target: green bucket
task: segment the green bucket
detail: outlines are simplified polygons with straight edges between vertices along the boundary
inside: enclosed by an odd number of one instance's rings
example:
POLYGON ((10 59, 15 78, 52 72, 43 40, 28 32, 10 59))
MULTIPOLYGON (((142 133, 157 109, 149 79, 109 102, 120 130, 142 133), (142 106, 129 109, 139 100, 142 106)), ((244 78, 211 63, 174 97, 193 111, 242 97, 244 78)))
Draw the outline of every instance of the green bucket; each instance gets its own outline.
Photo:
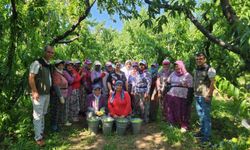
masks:
POLYGON ((96 134, 98 133, 99 126, 100 120, 100 119, 96 117, 92 117, 88 119, 87 118, 88 126, 88 130, 96 134))
POLYGON ((124 135, 128 124, 128 119, 124 118, 118 118, 120 119, 116 119, 116 131, 118 135, 124 135))
POLYGON ((141 130, 142 120, 143 119, 138 118, 135 118, 131 119, 131 121, 133 134, 139 134, 141 130))
POLYGON ((104 135, 111 135, 112 131, 112 130, 114 119, 110 117, 106 117, 102 119, 102 130, 104 135))

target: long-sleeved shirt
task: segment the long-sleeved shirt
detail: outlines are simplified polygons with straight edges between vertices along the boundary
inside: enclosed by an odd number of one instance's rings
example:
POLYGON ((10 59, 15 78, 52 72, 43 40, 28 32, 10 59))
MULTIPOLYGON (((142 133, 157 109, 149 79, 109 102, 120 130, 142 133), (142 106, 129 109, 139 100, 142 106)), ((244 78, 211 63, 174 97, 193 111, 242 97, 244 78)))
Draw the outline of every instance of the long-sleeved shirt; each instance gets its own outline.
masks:
POLYGON ((101 70, 99 71, 93 70, 91 73, 91 77, 92 85, 99 84, 102 88, 103 86, 102 75, 102 71, 101 70))
POLYGON ((62 97, 67 97, 68 91, 68 82, 66 78, 65 79, 64 74, 56 70, 55 70, 52 75, 53 86, 54 88, 58 88, 59 89, 55 91, 57 91, 56 94, 59 97, 64 96, 62 97))
POLYGON ((163 92, 165 87, 167 83, 168 76, 170 75, 170 70, 161 70, 158 74, 157 81, 156 82, 157 90, 163 92))
POLYGON ((113 102, 111 103, 110 99, 112 98, 112 94, 109 98, 108 103, 108 107, 110 115, 113 117, 116 115, 117 116, 129 116, 127 115, 131 114, 132 110, 131 105, 131 100, 129 95, 128 92, 124 91, 124 99, 121 98, 121 93, 117 93, 115 94, 113 102))
POLYGON ((81 81, 82 81, 82 85, 83 84, 85 89, 88 94, 92 92, 92 87, 91 74, 91 70, 86 68, 84 68, 81 70, 81 74, 84 74, 81 81))
POLYGON ((133 86, 132 84, 132 92, 136 94, 137 93, 145 93, 149 94, 151 85, 151 81, 152 81, 150 73, 146 70, 142 71, 144 72, 138 72, 138 73, 135 77, 135 81, 133 86))
POLYGON ((68 83, 68 95, 66 96, 70 96, 72 93, 72 84, 71 86, 72 82, 73 84, 74 78, 72 75, 70 75, 68 71, 63 71, 64 77, 67 79, 68 83))
POLYGON ((115 72, 111 72, 108 77, 107 82, 111 84, 112 90, 116 89, 115 88, 115 85, 116 81, 121 80, 123 83, 123 89, 126 90, 126 85, 127 79, 124 72, 120 71, 122 72, 118 73, 114 71, 115 72))
POLYGON ((170 83, 172 87, 167 94, 173 96, 183 98, 187 98, 188 90, 189 87, 193 87, 193 78, 188 72, 181 76, 177 76, 174 71, 173 73, 171 73, 167 80, 168 80, 168 83, 170 83), (178 87, 175 87, 176 86, 178 87))
POLYGON ((75 89, 79 89, 81 85, 81 77, 79 73, 74 69, 72 70, 71 71, 73 78, 74 76, 74 81, 72 83, 72 89, 74 90, 75 89))
POLYGON ((88 111, 95 111, 93 112, 97 111, 101 111, 99 110, 103 108, 106 110, 105 108, 105 104, 106 98, 102 95, 101 95, 98 97, 97 97, 93 94, 89 94, 87 97, 87 105, 88 111))

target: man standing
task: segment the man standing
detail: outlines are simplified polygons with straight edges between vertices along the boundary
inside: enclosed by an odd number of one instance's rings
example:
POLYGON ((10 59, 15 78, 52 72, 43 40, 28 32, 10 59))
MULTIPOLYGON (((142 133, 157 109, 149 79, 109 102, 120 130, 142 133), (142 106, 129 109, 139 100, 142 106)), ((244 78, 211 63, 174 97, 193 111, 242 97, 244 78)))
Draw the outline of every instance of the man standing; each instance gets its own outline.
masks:
POLYGON ((200 52, 196 54, 196 63, 197 67, 194 74, 194 93, 196 101, 196 109, 199 117, 200 123, 200 130, 195 136, 199 138, 201 138, 201 143, 209 142, 211 134, 211 118, 210 114, 211 108, 211 102, 213 94, 214 88, 214 84, 216 73, 215 69, 211 68, 206 62, 206 56, 204 53, 200 52))
POLYGON ((53 57, 54 53, 54 48, 51 46, 46 46, 44 49, 44 55, 40 59, 36 60, 32 63, 30 67, 29 78, 29 83, 31 90, 31 96, 33 107, 33 122, 34 126, 35 136, 36 143, 40 146, 44 146, 45 144, 43 137, 44 127, 44 117, 47 112, 48 104, 49 106, 50 94, 50 89, 52 85, 51 74, 51 67, 49 63, 50 59, 53 57))

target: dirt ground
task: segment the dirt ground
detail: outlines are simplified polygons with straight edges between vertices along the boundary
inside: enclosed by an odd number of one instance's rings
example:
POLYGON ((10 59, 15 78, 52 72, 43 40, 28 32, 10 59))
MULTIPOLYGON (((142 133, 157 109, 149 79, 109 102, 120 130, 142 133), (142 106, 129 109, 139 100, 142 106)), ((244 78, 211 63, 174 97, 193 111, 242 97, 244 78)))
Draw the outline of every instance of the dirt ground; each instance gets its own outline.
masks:
POLYGON ((143 125, 140 134, 134 135, 132 133, 131 129, 127 129, 126 135, 122 136, 116 135, 115 130, 111 136, 104 136, 101 132, 101 131, 96 135, 95 135, 91 133, 86 129, 87 125, 86 124, 82 125, 76 125, 78 128, 83 127, 85 128, 77 134, 74 135, 68 139, 70 142, 70 148, 68 149, 75 150, 83 149, 88 150, 101 150, 105 149, 110 150, 114 149, 125 150, 134 150, 138 149, 153 150, 160 150, 171 149, 170 147, 165 144, 163 134, 155 123, 148 123, 150 124, 143 125))

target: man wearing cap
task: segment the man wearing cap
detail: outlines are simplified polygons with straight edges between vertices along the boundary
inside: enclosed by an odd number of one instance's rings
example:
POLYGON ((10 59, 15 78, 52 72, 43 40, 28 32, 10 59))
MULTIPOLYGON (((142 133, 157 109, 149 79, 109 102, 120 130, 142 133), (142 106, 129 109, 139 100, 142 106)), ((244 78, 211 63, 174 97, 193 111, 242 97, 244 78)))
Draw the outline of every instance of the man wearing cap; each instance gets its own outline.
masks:
POLYGON ((139 71, 135 78, 135 83, 132 87, 132 92, 135 96, 135 115, 137 115, 139 114, 146 124, 149 120, 149 114, 150 96, 149 98, 151 83, 151 76, 149 72, 147 70, 147 62, 144 60, 143 60, 139 62, 139 71))
POLYGON ((203 52, 198 52, 195 57, 197 66, 194 75, 194 93, 196 101, 196 107, 197 113, 199 117, 200 123, 200 130, 195 136, 195 137, 200 138, 202 143, 207 142, 209 142, 211 134, 211 118, 210 114, 211 110, 211 102, 213 94, 214 88, 214 84, 216 73, 215 69, 209 66, 206 62, 206 56, 203 52))
POLYGON ((59 123, 65 123, 67 120, 67 115, 65 119, 65 109, 64 105, 68 92, 68 82, 63 73, 64 65, 64 61, 60 60, 56 60, 55 63, 55 68, 52 74, 53 88, 51 96, 50 108, 51 115, 50 113, 51 117, 52 130, 54 131, 58 131, 59 127, 58 126, 59 123))
POLYGON ((44 146, 45 144, 43 134, 44 136, 44 129, 45 125, 44 117, 47 112, 48 104, 49 106, 50 94, 50 90, 52 85, 51 72, 51 67, 49 62, 54 55, 54 48, 51 46, 47 46, 44 48, 44 52, 43 57, 33 62, 30 67, 29 76, 29 80, 28 78, 30 88, 31 90, 31 96, 33 107, 33 122, 34 126, 35 136, 36 143, 40 146, 44 146))
POLYGON ((131 67, 132 63, 131 60, 127 60, 125 63, 125 66, 121 68, 121 72, 122 70, 125 74, 127 81, 128 79, 128 77, 132 68, 131 67))
POLYGON ((162 118, 164 121, 167 117, 166 111, 165 111, 167 107, 166 108, 167 103, 166 105, 166 99, 164 98, 166 93, 167 80, 170 74, 170 61, 168 59, 164 59, 162 62, 162 70, 159 71, 158 76, 156 83, 157 89, 158 97, 160 100, 160 108, 162 112, 163 117, 162 118))

